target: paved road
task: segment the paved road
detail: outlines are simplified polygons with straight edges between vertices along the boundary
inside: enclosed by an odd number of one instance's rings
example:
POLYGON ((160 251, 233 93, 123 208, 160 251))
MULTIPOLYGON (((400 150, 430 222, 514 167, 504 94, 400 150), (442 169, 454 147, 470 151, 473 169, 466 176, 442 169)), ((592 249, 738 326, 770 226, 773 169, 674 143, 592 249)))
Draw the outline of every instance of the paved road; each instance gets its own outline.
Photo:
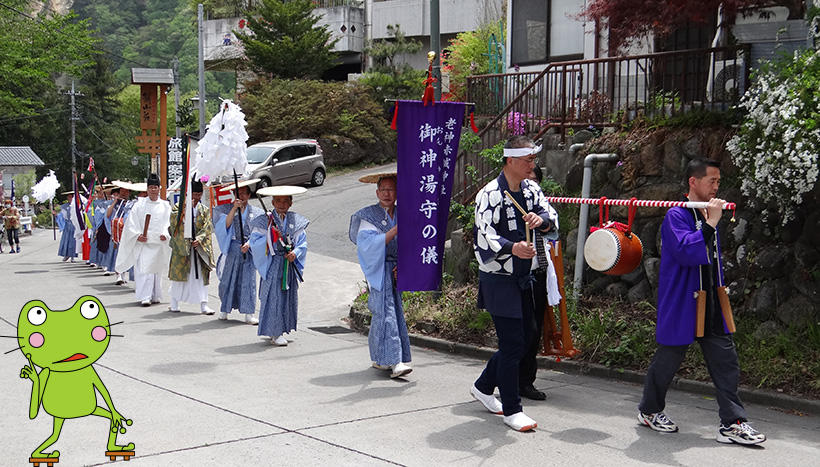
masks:
MULTIPOLYGON (((19 310, 30 299, 41 299, 53 309, 67 309, 83 293, 99 296, 123 337, 115 339, 95 367, 111 394, 118 410, 135 422, 122 439, 137 443, 137 456, 128 465, 174 466, 291 465, 648 465, 818 465, 820 454, 820 421, 817 416, 795 414, 753 405, 747 407, 756 426, 771 437, 760 449, 720 445, 714 441, 716 409, 714 400, 687 393, 670 391, 667 412, 682 426, 679 434, 658 434, 636 425, 634 412, 641 391, 637 385, 542 370, 535 385, 550 394, 547 402, 525 402, 525 410, 541 425, 534 433, 520 434, 506 428, 499 417, 487 413, 467 392, 485 362, 413 347, 415 371, 402 380, 391 380, 381 371, 370 368, 366 337, 344 331, 343 318, 362 278, 345 242, 347 219, 354 207, 351 196, 363 188, 349 181, 359 177, 351 174, 311 191, 295 204, 319 226, 342 226, 342 230, 328 230, 324 241, 313 240, 305 282, 300 290, 300 321, 296 341, 287 347, 274 347, 256 336, 256 329, 233 318, 226 322, 197 314, 190 305, 180 313, 167 313, 165 304, 144 308, 135 306, 132 286, 114 286, 111 278, 80 264, 60 263, 49 231, 39 231, 22 239, 22 255, 0 255, 0 284, 4 284, 0 321, 0 335, 14 335, 19 310)), ((25 360, 18 350, 0 357, 0 434, 0 465, 25 465, 32 450, 51 432, 52 419, 42 411, 34 421, 27 418, 31 383, 18 377, 25 360)), ((92 417, 66 421, 56 448, 62 452, 60 465, 103 465, 107 421, 92 417)), ((15 339, 0 339, 8 351, 15 347, 15 339)), ((216 303, 216 284, 209 289, 216 303)))

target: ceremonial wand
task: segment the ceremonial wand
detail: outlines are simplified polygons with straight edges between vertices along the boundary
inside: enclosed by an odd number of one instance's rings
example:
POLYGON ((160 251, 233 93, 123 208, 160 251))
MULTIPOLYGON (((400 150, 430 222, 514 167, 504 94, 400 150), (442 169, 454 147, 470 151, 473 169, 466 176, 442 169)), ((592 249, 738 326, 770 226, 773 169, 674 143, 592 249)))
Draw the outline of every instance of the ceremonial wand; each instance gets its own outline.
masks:
MULTIPOLYGON (((244 230, 242 220, 241 209, 237 208, 236 214, 239 220, 239 227, 241 242, 241 244, 244 244, 245 240, 244 234, 244 230)), ((236 199, 239 199, 239 195, 238 176, 234 168, 233 173, 235 184, 235 193, 236 199)), ((246 259, 246 253, 242 252, 243 260, 246 259)))

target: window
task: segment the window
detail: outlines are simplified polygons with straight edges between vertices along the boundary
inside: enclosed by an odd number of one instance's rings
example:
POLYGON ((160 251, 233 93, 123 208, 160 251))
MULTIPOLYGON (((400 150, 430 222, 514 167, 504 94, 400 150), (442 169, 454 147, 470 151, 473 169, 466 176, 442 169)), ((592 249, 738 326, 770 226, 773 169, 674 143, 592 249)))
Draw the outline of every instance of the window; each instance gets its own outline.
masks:
POLYGON ((274 158, 278 159, 278 163, 282 163, 285 162, 290 161, 296 157, 295 150, 295 146, 289 146, 280 149, 274 156, 274 158))
POLYGON ((301 145, 295 146, 296 152, 296 157, 305 157, 313 155, 316 153, 315 146, 311 145, 301 145))
POLYGON ((552 61, 583 59, 584 32, 583 23, 576 19, 575 15, 579 14, 584 5, 584 0, 512 0, 511 56, 511 64, 523 65, 547 63, 552 61))

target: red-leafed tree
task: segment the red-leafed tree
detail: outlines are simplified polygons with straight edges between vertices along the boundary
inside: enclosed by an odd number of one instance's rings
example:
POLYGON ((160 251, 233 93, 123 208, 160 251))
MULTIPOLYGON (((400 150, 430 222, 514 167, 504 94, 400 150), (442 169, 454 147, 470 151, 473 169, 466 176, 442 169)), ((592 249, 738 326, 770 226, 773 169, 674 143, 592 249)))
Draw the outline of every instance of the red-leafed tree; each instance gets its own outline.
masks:
POLYGON ((663 37, 674 31, 678 27, 688 23, 704 23, 713 21, 718 7, 722 4, 724 20, 731 24, 739 11, 746 9, 764 6, 781 5, 800 8, 798 0, 774 1, 770 0, 601 0, 591 0, 580 16, 585 19, 595 21, 602 25, 608 25, 610 50, 622 49, 637 39, 641 39, 652 33, 657 37, 663 37))

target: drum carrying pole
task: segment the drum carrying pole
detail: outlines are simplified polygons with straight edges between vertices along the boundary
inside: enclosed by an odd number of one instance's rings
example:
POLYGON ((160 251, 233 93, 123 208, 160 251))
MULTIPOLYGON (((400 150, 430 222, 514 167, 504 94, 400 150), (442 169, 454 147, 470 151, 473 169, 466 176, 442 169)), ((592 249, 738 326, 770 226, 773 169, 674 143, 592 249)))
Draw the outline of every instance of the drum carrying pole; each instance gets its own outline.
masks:
POLYGON ((544 340, 544 350, 547 354, 564 356, 572 358, 578 355, 580 351, 574 348, 572 341, 571 332, 567 314, 565 286, 564 282, 563 251, 562 246, 560 241, 554 243, 554 247, 550 249, 550 256, 556 271, 558 289, 561 295, 561 299, 559 303, 559 310, 561 326, 560 336, 555 329, 555 321, 552 309, 548 310, 545 323, 544 340), (553 330, 552 336, 547 336, 546 331, 547 325, 551 325, 553 330), (552 343, 553 348, 547 348, 552 343))

